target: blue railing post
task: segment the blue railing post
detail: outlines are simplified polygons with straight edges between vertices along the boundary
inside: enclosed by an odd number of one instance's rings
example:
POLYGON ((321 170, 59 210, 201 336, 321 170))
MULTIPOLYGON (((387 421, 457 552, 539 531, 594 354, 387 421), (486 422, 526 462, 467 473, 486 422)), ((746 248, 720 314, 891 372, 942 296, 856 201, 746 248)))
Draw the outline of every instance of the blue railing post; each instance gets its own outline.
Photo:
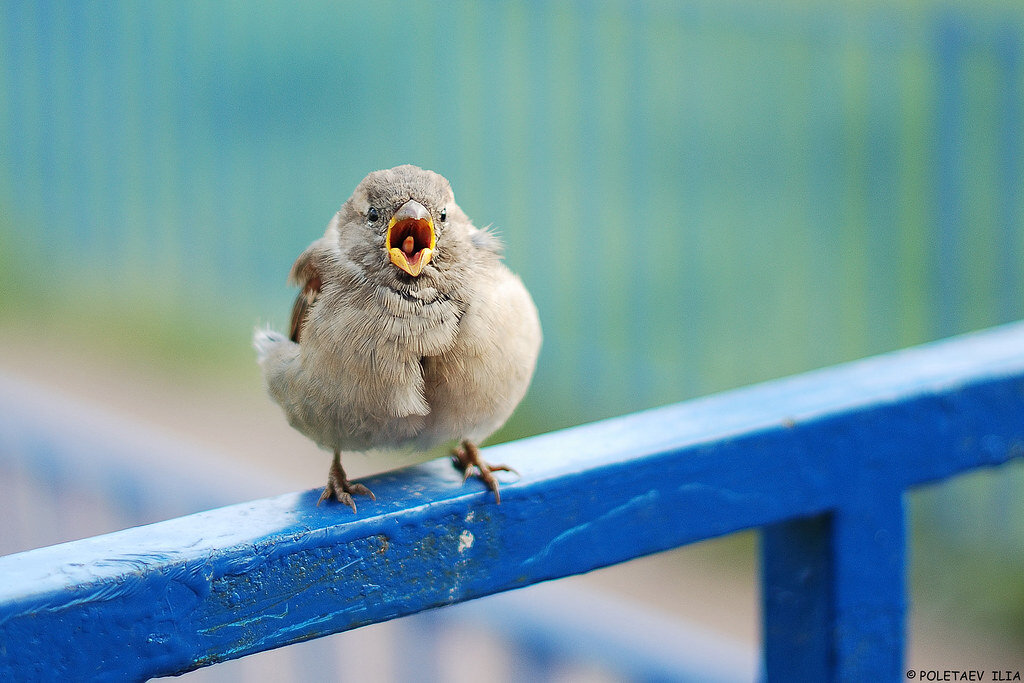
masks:
POLYGON ((762 553, 762 596, 763 652, 766 680, 828 680, 830 667, 830 644, 827 634, 831 621, 831 609, 829 590, 832 571, 829 548, 831 535, 831 514, 786 521, 764 527, 761 531, 762 553))
POLYGON ((763 584, 764 664, 768 681, 810 680, 827 681, 899 680, 902 665, 905 601, 904 575, 905 539, 902 492, 878 493, 878 487, 854 497, 850 505, 826 514, 774 524, 763 530, 763 584))

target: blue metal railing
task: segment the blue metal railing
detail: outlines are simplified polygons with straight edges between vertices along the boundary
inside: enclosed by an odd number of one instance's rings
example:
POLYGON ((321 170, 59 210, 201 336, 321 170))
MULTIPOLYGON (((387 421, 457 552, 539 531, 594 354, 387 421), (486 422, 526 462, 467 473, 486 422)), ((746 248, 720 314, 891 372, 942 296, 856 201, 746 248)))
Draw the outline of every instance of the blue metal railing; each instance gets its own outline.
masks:
POLYGON ((671 406, 488 448, 490 458, 514 465, 523 477, 505 485, 501 506, 477 487, 463 485, 447 463, 438 461, 377 476, 368 482, 379 498, 354 515, 335 506, 316 507, 317 490, 288 494, 0 558, 0 678, 82 676, 137 679, 180 672, 287 644, 576 573, 746 528, 763 527, 764 671, 769 680, 900 680, 904 638, 904 493, 911 487, 1024 456, 1024 324, 1017 324, 671 406))

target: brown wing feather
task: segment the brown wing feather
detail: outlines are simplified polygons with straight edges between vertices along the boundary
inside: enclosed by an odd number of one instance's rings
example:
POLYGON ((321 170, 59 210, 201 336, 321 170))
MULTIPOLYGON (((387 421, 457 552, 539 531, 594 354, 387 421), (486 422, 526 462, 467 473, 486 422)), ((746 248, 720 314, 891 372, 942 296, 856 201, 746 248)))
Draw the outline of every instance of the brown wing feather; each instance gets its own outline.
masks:
POLYGON ((290 331, 290 337, 293 342, 299 343, 306 320, 308 311, 315 301, 321 290, 322 282, 319 276, 317 275, 307 281, 302 291, 297 297, 292 311, 290 331))
POLYGON ((289 275, 289 280, 302 288, 296 299, 292 312, 290 330, 290 337, 293 342, 299 343, 305 326, 309 310, 317 298, 322 288, 322 279, 319 271, 315 263, 315 252, 316 242, 300 256, 293 266, 289 275))

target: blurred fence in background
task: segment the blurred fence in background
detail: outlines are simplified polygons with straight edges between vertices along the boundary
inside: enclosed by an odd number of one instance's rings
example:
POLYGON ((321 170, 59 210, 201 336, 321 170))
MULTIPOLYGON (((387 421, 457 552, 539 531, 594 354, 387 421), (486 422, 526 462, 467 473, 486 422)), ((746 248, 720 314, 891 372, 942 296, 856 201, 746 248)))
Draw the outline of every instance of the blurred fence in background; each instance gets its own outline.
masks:
MULTIPOLYGON (((1024 10, 1017 3, 733 2, 699 2, 517 3, 260 3, 5 3, 0 10, 0 254, 4 315, 42 315, 67 300, 82 313, 114 301, 118 335, 131 335, 133 318, 166 317, 218 319, 233 353, 245 356, 254 321, 285 322, 292 294, 283 283, 288 268, 368 170, 412 161, 449 177, 460 203, 479 225, 494 223, 508 244, 507 259, 534 293, 547 337, 532 392, 505 434, 541 431, 656 405, 1024 317, 1024 10)), ((971 504, 938 495, 925 506, 963 538, 998 532, 1006 552, 1024 558, 1023 476, 1019 468, 971 485, 971 504)))
POLYGON ((260 317, 284 321, 292 294, 283 284, 287 269, 368 170, 411 161, 447 174, 467 212, 480 224, 495 224, 508 244, 508 259, 534 292, 548 333, 530 415, 562 426, 1011 320, 1024 315, 1024 125, 1023 10, 1017 7, 926 3, 801 3, 771 10, 756 3, 373 3, 294 7, 291 3, 84 4, 6 3, 0 22, 3 152, 0 174, 6 248, 33 273, 48 258, 47 281, 86 277, 116 293, 126 289, 232 315, 247 327, 260 317))

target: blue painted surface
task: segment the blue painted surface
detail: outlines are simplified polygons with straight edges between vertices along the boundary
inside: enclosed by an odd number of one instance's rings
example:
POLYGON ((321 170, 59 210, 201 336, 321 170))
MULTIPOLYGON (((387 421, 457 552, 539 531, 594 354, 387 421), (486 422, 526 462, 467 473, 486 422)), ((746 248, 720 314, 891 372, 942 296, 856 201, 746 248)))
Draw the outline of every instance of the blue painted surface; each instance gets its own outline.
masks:
POLYGON ((902 497, 876 483, 868 489, 873 492, 854 505, 826 514, 774 524, 763 530, 763 593, 764 663, 768 681, 803 680, 899 680, 902 676, 904 619, 906 604, 904 592, 904 521, 902 497))
POLYGON ((830 519, 826 514, 768 525, 761 531, 762 544, 764 669, 769 678, 784 680, 810 679, 827 680, 831 659, 829 629, 832 612, 829 590, 831 585, 832 565, 828 545, 830 537, 830 519))
POLYGON ((245 503, 124 531, 0 558, 0 679, 76 677, 123 680, 177 672, 306 639, 576 573, 741 529, 771 525, 766 535, 766 611, 769 619, 792 621, 766 640, 768 676, 789 680, 896 680, 901 674, 903 595, 903 529, 901 492, 912 486, 1024 456, 1024 325, 1019 324, 671 406, 488 448, 487 457, 513 465, 524 475, 504 485, 501 505, 472 483, 463 486, 448 462, 438 461, 377 476, 366 482, 379 497, 353 514, 339 506, 316 507, 317 490, 245 503), (783 661, 795 633, 824 623, 806 669, 793 657, 782 675, 772 662, 783 661), (813 613, 787 603, 773 587, 802 587, 813 613), (800 584, 806 566, 818 576, 800 584), (810 527, 789 520, 817 517, 810 527))

